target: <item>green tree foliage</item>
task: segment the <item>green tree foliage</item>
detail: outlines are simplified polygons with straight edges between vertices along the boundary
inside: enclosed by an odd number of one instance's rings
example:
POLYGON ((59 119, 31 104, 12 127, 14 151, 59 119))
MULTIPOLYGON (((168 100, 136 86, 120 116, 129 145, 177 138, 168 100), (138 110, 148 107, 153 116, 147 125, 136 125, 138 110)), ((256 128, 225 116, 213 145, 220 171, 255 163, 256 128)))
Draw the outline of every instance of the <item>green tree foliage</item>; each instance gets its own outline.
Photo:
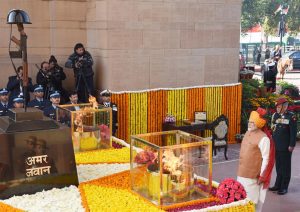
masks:
POLYGON ((300 30, 300 0, 284 0, 286 1, 280 0, 243 0, 242 10, 242 14, 241 23, 242 31, 245 32, 251 28, 259 23, 262 25, 266 33, 269 34, 276 35, 278 32, 278 24, 280 20, 280 12, 275 14, 275 12, 280 5, 284 5, 285 6, 289 5, 289 9, 288 13, 285 17, 286 22, 289 32, 294 33, 298 33, 300 30))

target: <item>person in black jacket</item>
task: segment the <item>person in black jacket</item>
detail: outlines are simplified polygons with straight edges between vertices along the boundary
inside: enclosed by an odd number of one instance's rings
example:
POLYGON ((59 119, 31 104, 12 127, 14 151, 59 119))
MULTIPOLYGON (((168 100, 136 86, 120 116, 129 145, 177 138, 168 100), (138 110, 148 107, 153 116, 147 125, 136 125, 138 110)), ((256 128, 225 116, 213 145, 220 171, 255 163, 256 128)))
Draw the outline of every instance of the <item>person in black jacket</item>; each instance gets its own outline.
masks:
POLYGON ((68 101, 68 95, 66 91, 63 87, 62 85, 62 81, 66 79, 66 75, 64 72, 62 67, 58 65, 56 58, 52 55, 51 56, 49 60, 49 70, 51 74, 52 83, 55 90, 59 91, 61 95, 61 103, 68 101))
POLYGON ((277 67, 277 63, 270 60, 266 60, 263 66, 262 67, 262 71, 263 81, 266 88, 268 92, 275 92, 276 90, 276 76, 278 72, 277 67))
POLYGON ((4 88, 0 90, 0 116, 6 116, 9 108, 10 108, 10 106, 8 100, 9 96, 8 98, 8 93, 9 93, 7 89, 5 88, 4 88))
POLYGON ((76 111, 81 109, 80 108, 79 106, 73 106, 71 105, 76 105, 80 103, 79 101, 78 103, 78 96, 77 92, 73 91, 75 92, 71 92, 69 96, 69 100, 71 100, 65 104, 70 105, 69 109, 72 111, 76 111))
POLYGON ((275 143, 275 151, 276 169, 277 175, 275 185, 269 189, 270 191, 277 192, 277 194, 282 195, 286 194, 288 192, 288 188, 291 176, 291 161, 292 153, 296 144, 297 124, 297 120, 295 114, 287 110, 288 106, 288 101, 284 98, 278 98, 276 105, 276 110, 277 112, 273 114, 272 119, 273 139, 275 143))
POLYGON ((30 107, 34 107, 39 109, 42 110, 46 107, 51 105, 51 102, 49 100, 45 99, 44 98, 44 90, 42 86, 40 85, 36 85, 34 89, 34 94, 35 98, 33 100, 29 102, 27 106, 30 107))
POLYGON ((37 84, 41 85, 44 89, 44 97, 45 99, 49 99, 50 93, 54 91, 55 90, 54 87, 51 77, 51 72, 49 70, 49 63, 45 61, 41 63, 41 68, 38 73, 36 77, 36 80, 37 84))
MULTIPOLYGON (((17 75, 15 76, 10 76, 7 84, 7 88, 10 93, 9 100, 10 104, 12 104, 12 101, 14 97, 20 94, 24 95, 23 94, 22 82, 23 78, 23 67, 21 66, 20 65, 17 69, 17 75)), ((29 90, 27 91, 33 92, 33 88, 32 79, 30 78, 28 78, 28 89, 29 90)), ((26 98, 26 103, 30 101, 30 93, 28 92, 27 93, 25 100, 26 98)))
POLYGON ((89 94, 93 94, 94 88, 93 83, 93 79, 94 73, 92 68, 93 64, 93 60, 92 57, 89 52, 85 50, 83 44, 79 43, 77 43, 74 48, 74 54, 70 55, 65 65, 65 67, 73 69, 75 78, 75 85, 76 85, 75 89, 78 93, 79 101, 82 102, 88 102, 88 100, 89 94))

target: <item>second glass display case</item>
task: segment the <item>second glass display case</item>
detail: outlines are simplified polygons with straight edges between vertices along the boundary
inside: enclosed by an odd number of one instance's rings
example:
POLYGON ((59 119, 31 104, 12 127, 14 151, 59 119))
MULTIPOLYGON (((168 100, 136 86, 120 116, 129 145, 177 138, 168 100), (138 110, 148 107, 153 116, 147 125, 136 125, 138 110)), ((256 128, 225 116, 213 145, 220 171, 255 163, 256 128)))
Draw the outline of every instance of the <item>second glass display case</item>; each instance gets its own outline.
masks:
POLYGON ((75 152, 92 150, 110 148, 112 145, 112 109, 99 106, 95 109, 92 104, 73 104, 71 105, 62 105, 58 106, 57 111, 57 121, 67 125, 71 128, 71 132, 74 149, 75 152))

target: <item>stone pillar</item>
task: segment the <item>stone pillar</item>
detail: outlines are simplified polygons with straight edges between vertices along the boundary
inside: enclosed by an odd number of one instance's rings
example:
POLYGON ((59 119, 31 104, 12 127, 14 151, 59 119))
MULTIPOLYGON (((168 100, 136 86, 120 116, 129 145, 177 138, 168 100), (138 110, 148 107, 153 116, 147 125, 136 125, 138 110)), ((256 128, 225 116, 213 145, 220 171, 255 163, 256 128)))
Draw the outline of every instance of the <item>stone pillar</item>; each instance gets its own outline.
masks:
MULTIPOLYGON (((49 60, 51 54, 54 54, 57 58, 59 64, 63 67, 67 58, 73 51, 74 45, 78 42, 85 44, 87 35, 86 30, 86 14, 87 12, 86 1, 75 0, 73 1, 59 1, 55 0, 51 1, 39 0, 2 0, 0 10, 0 33, 1 37, 0 42, 0 56, 1 72, 0 87, 5 87, 8 80, 8 76, 15 75, 14 71, 9 59, 8 48, 10 25, 6 25, 6 17, 9 11, 14 8, 23 9, 29 14, 32 25, 25 25, 25 30, 28 36, 28 51, 29 75, 33 80, 35 82, 37 71, 38 71, 34 64, 40 66, 41 62, 49 60)), ((67 75, 67 79, 64 85, 68 90, 73 89, 74 79, 72 70, 65 70, 67 75)), ((19 34, 16 29, 17 27, 13 25, 13 33, 17 38, 19 34)), ((17 66, 21 65, 21 60, 17 59, 14 59, 17 66)), ((13 48, 16 48, 14 44, 12 44, 13 48)))

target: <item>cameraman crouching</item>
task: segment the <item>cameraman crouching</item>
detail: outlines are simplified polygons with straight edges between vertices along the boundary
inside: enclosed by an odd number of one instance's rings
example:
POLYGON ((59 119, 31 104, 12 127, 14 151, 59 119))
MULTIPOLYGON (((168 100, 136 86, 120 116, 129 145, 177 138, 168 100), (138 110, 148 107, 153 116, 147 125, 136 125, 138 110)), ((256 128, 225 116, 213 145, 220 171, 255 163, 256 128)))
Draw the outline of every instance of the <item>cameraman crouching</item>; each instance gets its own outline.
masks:
POLYGON ((67 99, 68 101, 68 95, 66 91, 65 90, 62 85, 62 81, 66 79, 66 76, 64 72, 62 67, 58 65, 56 58, 52 55, 51 54, 49 61, 49 70, 51 73, 52 78, 52 82, 54 89, 55 90, 59 91, 63 98, 61 98, 61 103, 64 103, 67 99))
POLYGON ((79 43, 77 43, 74 48, 74 54, 70 55, 65 65, 65 67, 69 68, 73 68, 76 84, 75 91, 79 92, 78 93, 78 97, 80 102, 87 102, 88 100, 89 94, 93 94, 94 87, 93 84, 93 77, 94 73, 92 68, 93 62, 93 60, 89 52, 85 50, 83 44, 79 43))

